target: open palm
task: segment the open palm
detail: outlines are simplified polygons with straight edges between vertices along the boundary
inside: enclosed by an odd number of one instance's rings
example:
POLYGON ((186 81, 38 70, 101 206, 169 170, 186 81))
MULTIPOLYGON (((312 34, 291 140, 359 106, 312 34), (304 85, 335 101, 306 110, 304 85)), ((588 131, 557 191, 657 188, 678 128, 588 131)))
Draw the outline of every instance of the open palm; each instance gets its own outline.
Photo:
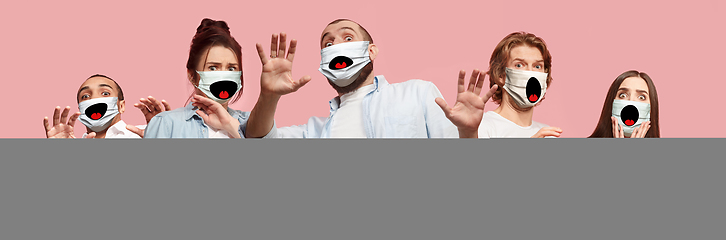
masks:
POLYGON ((297 40, 290 40, 290 48, 286 55, 286 33, 280 33, 279 44, 278 46, 278 35, 273 33, 271 43, 271 52, 269 58, 264 51, 261 44, 256 44, 257 51, 263 66, 261 77, 261 91, 278 95, 284 95, 296 91, 311 80, 310 76, 304 76, 297 82, 292 79, 292 66, 296 48, 297 40))
POLYGON ((46 138, 75 138, 74 133, 74 127, 75 122, 81 113, 77 112, 72 115, 68 118, 70 108, 68 105, 63 111, 61 115, 60 106, 57 106, 55 109, 53 119, 53 124, 54 125, 50 126, 48 117, 44 117, 44 125, 46 132, 46 138))
POLYGON ((458 127, 460 132, 476 132, 483 117, 484 109, 486 103, 497 89, 497 85, 494 85, 484 97, 479 97, 484 81, 484 76, 480 74, 479 70, 474 70, 472 73, 469 84, 468 89, 466 89, 465 82, 465 71, 461 69, 458 79, 458 92, 456 102, 453 107, 450 108, 443 98, 437 98, 436 102, 442 109, 449 120, 458 127))

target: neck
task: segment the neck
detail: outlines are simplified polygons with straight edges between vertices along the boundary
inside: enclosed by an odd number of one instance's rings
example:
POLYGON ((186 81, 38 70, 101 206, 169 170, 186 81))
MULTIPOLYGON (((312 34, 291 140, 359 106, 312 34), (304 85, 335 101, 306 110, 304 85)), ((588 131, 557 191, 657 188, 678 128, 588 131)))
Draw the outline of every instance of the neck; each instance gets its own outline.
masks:
MULTIPOLYGON (((355 91, 361 88, 362 87, 373 84, 375 80, 375 76, 376 76, 374 72, 371 72, 367 77, 365 81, 362 84, 352 91, 351 92, 355 91)), ((340 97, 343 95, 348 94, 346 93, 338 93, 338 97, 340 97)))
POLYGON ((525 127, 531 126, 532 122, 534 106, 527 109, 522 109, 514 105, 516 104, 505 92, 503 93, 502 104, 498 108, 493 111, 520 126, 525 127))
MULTIPOLYGON (((109 125, 109 127, 101 131, 97 132, 96 131, 96 136, 93 138, 105 138, 106 135, 109 128, 117 123, 122 120, 119 113, 116 117, 114 117, 109 125)), ((94 132, 89 128, 87 128, 87 134, 89 134, 92 132, 94 132)))

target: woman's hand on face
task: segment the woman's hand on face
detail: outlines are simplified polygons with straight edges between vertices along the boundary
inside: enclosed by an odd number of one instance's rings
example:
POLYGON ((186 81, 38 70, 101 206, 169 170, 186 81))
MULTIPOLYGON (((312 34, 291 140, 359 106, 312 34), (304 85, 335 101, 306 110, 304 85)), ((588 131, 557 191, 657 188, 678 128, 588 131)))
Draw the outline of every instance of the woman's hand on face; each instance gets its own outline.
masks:
POLYGON ((310 76, 304 76, 297 81, 293 80, 291 71, 297 43, 296 39, 290 40, 290 47, 286 54, 286 44, 287 42, 285 33, 279 33, 279 46, 278 43, 278 35, 273 33, 271 40, 271 52, 269 56, 265 53, 261 44, 256 44, 257 51, 263 67, 260 80, 261 88, 261 94, 273 94, 279 96, 291 93, 296 91, 311 80, 310 76))
POLYGON ((240 123, 236 118, 232 117, 222 105, 217 102, 202 96, 195 94, 192 99, 192 105, 201 109, 196 111, 196 112, 203 120, 207 125, 213 128, 225 130, 230 135, 235 138, 241 138, 238 130, 240 123))
POLYGON ((467 90, 465 84, 465 70, 460 70, 458 78, 458 92, 456 102, 453 107, 449 107, 444 98, 436 98, 435 101, 441 108, 444 112, 446 117, 458 128, 459 132, 460 138, 478 138, 478 128, 483 116, 485 104, 497 89, 497 85, 495 85, 486 93, 484 97, 479 97, 484 82, 484 78, 476 68, 472 73, 467 90))
POLYGON ((620 125, 615 117, 611 116, 612 125, 613 133, 613 137, 616 138, 625 138, 624 133, 621 125, 620 125))
POLYGON ((563 130, 557 127, 546 127, 542 128, 534 135, 530 138, 542 138, 550 136, 555 137, 560 137, 560 136, 563 131, 563 130))
POLYGON ((156 115, 164 111, 170 111, 171 109, 170 105, 164 100, 158 101, 153 97, 149 95, 148 99, 141 98, 139 103, 135 103, 134 106, 140 110, 144 116, 147 123, 148 124, 151 119, 156 115))
POLYGON ((80 111, 75 113, 68 118, 68 115, 70 110, 70 106, 66 107, 61 114, 60 106, 56 106, 53 117, 53 123, 52 127, 49 123, 49 118, 46 116, 44 119, 44 125, 46 132, 46 138, 75 138, 74 133, 74 125, 77 118, 81 115, 80 111))
POLYGON ((632 135, 631 133, 631 138, 645 138, 645 134, 646 136, 648 129, 649 131, 651 121, 647 121, 643 123, 638 127, 634 129, 632 135))

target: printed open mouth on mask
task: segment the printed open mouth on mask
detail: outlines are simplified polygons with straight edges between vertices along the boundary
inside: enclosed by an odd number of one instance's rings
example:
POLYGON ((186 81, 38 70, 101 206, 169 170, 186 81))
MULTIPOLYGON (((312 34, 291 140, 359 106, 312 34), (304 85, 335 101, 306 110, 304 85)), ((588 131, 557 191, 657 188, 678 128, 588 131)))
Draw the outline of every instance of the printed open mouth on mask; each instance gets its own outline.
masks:
POLYGON ((200 77, 200 80, 197 88, 207 95, 210 98, 220 103, 224 103, 237 93, 241 88, 241 78, 242 74, 241 71, 197 71, 200 77))
POLYGON ((361 70, 369 63, 371 62, 368 50, 369 45, 369 41, 358 41, 356 42, 346 42, 327 47, 321 50, 321 59, 319 71, 329 80, 338 86, 346 86, 353 82, 359 75, 361 70))
POLYGON ((620 125, 623 126, 623 131, 626 136, 630 136, 634 129, 638 127, 643 123, 650 120, 650 104, 642 102, 631 101, 625 100, 614 100, 612 110, 612 116, 615 117, 620 125))
POLYGON ((97 103, 87 108, 84 114, 89 118, 93 120, 98 120, 103 117, 106 112, 108 105, 105 103, 97 103))
POLYGON ((546 91, 546 81, 549 73, 520 70, 505 68, 506 78, 504 88, 519 106, 525 108, 534 106, 537 103, 541 101, 546 91))
POLYGON ((237 90, 237 85, 235 82, 226 80, 224 81, 217 81, 210 85, 210 91, 215 97, 226 100, 235 94, 237 90))

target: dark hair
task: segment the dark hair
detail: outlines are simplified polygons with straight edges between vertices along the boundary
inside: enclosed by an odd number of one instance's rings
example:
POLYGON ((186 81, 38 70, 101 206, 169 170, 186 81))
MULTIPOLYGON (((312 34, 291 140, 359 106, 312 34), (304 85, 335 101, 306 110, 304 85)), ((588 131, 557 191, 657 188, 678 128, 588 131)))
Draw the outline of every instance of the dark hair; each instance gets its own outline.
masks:
MULTIPOLYGON (((207 55, 210 48, 216 46, 222 46, 231 49, 236 56, 240 67, 240 71, 242 71, 242 59, 241 46, 231 35, 227 23, 223 21, 217 21, 207 18, 206 18, 201 21, 191 42, 188 61, 186 67, 189 72, 193 74, 192 83, 198 83, 200 77, 196 72, 196 68, 200 61, 203 61, 202 57, 206 58, 207 55)), ((237 92, 235 97, 229 103, 234 103, 241 97, 244 86, 243 76, 241 79, 242 88, 237 92)), ((193 94, 187 99, 188 103, 193 94)))
MULTIPOLYGON (((124 97, 123 92, 120 86, 116 81, 109 77, 105 75, 99 74, 95 74, 85 79, 87 80, 96 77, 102 77, 111 80, 117 86, 118 92, 118 100, 124 100, 124 97)), ((77 97, 77 101, 80 102, 78 99, 78 95, 77 97)), ((77 96, 80 92, 80 91, 77 94, 77 96)))
MULTIPOLYGON (((490 59, 489 65, 489 69, 486 73, 489 77, 490 84, 489 85, 490 89, 495 84, 497 79, 504 79, 505 75, 505 69, 507 64, 510 59, 510 53, 512 49, 518 46, 530 46, 539 49, 543 57, 544 63, 544 70, 548 75, 546 82, 548 89, 550 86, 552 81, 551 66, 552 57, 548 50, 544 40, 530 33, 522 32, 515 32, 510 34, 500 41, 493 52, 490 59)), ((503 85, 499 85, 499 87, 492 96, 492 100, 496 103, 500 104, 503 96, 503 85)), ((503 80, 501 84, 505 84, 503 80)))
POLYGON ((651 108, 650 109, 650 117, 651 121, 650 128, 644 137, 649 138, 660 138, 659 117, 659 108, 657 91, 651 78, 645 73, 634 70, 630 70, 620 74, 610 86, 605 99, 600 117, 595 129, 589 138, 610 138, 614 137, 612 131, 613 131, 611 118, 612 114, 612 106, 618 90, 625 79, 632 77, 640 77, 647 83, 651 108))
MULTIPOLYGON (((330 25, 338 23, 343 21, 347 21, 355 23, 362 31, 364 40, 369 41, 370 44, 373 44, 373 40, 371 36, 367 30, 358 23, 354 21, 347 19, 336 19, 328 24, 326 27, 330 25)), ((320 39, 322 45, 322 38, 321 40, 320 39)))

